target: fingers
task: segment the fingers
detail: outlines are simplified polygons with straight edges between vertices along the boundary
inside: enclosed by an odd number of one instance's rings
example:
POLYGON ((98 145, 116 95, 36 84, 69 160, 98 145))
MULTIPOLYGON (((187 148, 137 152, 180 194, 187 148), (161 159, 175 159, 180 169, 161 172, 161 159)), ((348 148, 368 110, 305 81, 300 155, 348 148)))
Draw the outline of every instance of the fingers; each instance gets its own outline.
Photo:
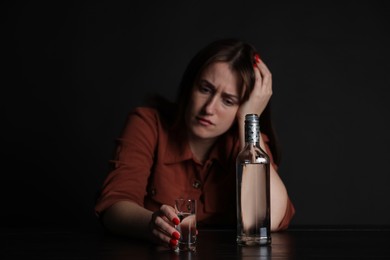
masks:
POLYGON ((263 82, 264 85, 271 86, 272 82, 272 75, 270 71, 264 62, 260 60, 259 64, 258 62, 258 67, 262 76, 263 82))
POLYGON ((266 65, 260 58, 257 53, 255 56, 254 72, 255 70, 256 81, 260 80, 259 81, 260 84, 268 84, 268 82, 272 80, 272 75, 270 71, 266 65))
POLYGON ((151 231, 156 241, 160 244, 174 248, 177 246, 180 235, 174 227, 175 223, 177 224, 180 222, 172 207, 163 204, 159 210, 154 213, 150 225, 151 231))
POLYGON ((261 88, 264 95, 264 93, 268 95, 272 95, 272 75, 270 71, 264 62, 260 59, 258 55, 256 53, 255 58, 254 70, 256 80, 255 85, 255 91, 260 91, 259 88, 261 88))
POLYGON ((259 63, 255 63, 254 65, 255 81, 255 87, 260 85, 261 87, 262 83, 262 79, 263 81, 262 77, 258 64, 259 63))
POLYGON ((167 218, 169 220, 175 225, 178 225, 180 221, 178 217, 173 208, 167 205, 162 205, 160 209, 164 214, 167 218))
POLYGON ((255 83, 248 100, 247 100, 240 105, 237 115, 238 120, 242 121, 242 120, 246 114, 256 114, 261 115, 266 107, 272 95, 272 76, 268 68, 262 60, 256 54, 254 57, 254 63, 255 83))
POLYGON ((239 112, 236 114, 241 121, 243 115, 250 113, 254 113, 260 115, 261 115, 268 103, 272 94, 272 76, 269 70, 262 60, 256 54, 254 57, 255 64, 254 62, 255 83, 253 88, 250 94, 249 99, 240 105, 239 112))

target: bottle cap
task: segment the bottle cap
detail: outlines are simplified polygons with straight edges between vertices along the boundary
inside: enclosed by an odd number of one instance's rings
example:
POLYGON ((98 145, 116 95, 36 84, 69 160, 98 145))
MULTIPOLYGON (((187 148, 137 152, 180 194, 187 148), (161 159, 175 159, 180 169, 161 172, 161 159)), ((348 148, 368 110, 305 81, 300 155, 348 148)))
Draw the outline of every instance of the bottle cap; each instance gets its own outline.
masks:
POLYGON ((256 123, 259 121, 259 118, 257 114, 246 114, 245 119, 246 122, 251 123, 251 122, 256 123))
POLYGON ((245 117, 245 141, 253 143, 254 142, 259 142, 260 138, 259 133, 260 135, 260 131, 259 118, 257 114, 247 114, 245 117))

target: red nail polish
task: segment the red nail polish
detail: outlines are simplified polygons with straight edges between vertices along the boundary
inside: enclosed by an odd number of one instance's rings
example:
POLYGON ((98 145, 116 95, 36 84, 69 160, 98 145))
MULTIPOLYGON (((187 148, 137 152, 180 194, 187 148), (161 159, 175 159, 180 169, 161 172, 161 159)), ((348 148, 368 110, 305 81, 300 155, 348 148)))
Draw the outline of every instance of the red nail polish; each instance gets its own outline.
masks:
POLYGON ((175 248, 177 246, 178 242, 179 241, 175 239, 171 239, 169 243, 169 244, 171 248, 175 248))
POLYGON ((258 54, 256 52, 255 56, 255 60, 257 64, 260 60, 260 58, 258 54))
POLYGON ((175 218, 172 219, 172 222, 176 225, 177 225, 181 222, 180 221, 179 219, 175 217, 175 218))
POLYGON ((172 235, 172 239, 174 239, 178 240, 180 238, 180 234, 177 232, 173 232, 172 235))

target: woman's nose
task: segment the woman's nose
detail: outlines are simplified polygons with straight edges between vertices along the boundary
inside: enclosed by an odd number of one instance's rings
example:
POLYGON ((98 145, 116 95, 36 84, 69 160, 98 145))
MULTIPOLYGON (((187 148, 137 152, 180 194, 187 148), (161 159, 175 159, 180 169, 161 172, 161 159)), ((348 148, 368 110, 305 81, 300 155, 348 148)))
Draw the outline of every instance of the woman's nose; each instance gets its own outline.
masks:
POLYGON ((215 110, 217 102, 217 97, 215 96, 210 96, 210 97, 207 101, 205 105, 204 109, 207 115, 208 114, 212 114, 216 111, 215 110))

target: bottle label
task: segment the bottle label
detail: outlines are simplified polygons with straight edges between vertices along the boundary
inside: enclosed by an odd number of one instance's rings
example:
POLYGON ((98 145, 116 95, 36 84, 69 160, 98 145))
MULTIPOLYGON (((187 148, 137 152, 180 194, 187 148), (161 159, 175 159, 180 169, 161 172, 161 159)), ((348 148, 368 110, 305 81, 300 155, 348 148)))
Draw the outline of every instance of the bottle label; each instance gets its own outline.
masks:
POLYGON ((246 122, 245 129, 245 141, 248 142, 252 143, 259 142, 260 138, 259 137, 260 132, 259 125, 258 121, 256 122, 246 122))

